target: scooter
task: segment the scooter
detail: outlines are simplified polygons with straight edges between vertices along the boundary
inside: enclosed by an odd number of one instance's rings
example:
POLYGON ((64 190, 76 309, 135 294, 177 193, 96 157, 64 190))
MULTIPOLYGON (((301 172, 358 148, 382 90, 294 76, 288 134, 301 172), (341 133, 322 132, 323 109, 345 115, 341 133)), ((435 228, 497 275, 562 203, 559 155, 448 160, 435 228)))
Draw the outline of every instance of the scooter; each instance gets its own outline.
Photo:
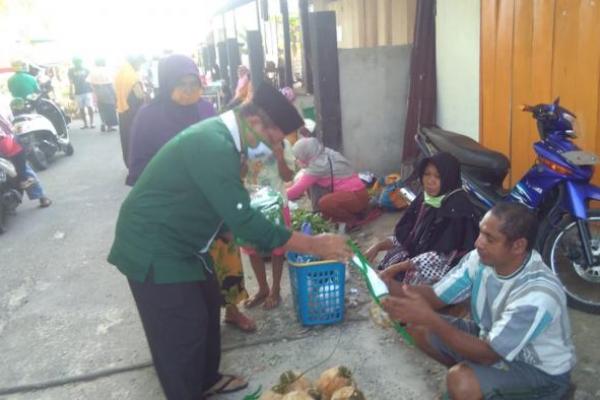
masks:
POLYGON ((13 121, 14 132, 26 152, 28 160, 36 170, 43 170, 47 168, 50 161, 58 151, 62 151, 68 156, 74 155, 74 149, 69 137, 69 127, 70 119, 60 108, 57 104, 47 98, 44 92, 31 95, 26 99, 14 99, 11 103, 11 108, 15 117, 13 121))
POLYGON ((560 106, 558 98, 554 103, 523 107, 523 111, 530 112, 537 123, 540 140, 533 145, 538 158, 530 170, 509 190, 503 189, 502 183, 510 167, 509 159, 502 154, 488 149, 466 136, 433 127, 423 127, 415 137, 422 154, 428 157, 443 150, 452 154, 460 161, 463 187, 476 207, 483 213, 499 201, 505 201, 522 203, 537 213, 540 225, 535 245, 546 263, 554 272, 564 286, 570 306, 586 312, 600 314, 600 210, 589 209, 589 200, 600 200, 600 188, 590 183, 598 158, 595 154, 583 151, 573 143, 576 133, 573 126, 576 122, 575 114, 560 106))
POLYGON ((6 223, 9 215, 13 214, 18 206, 22 201, 22 190, 17 189, 16 183, 17 173, 14 166, 10 160, 0 157, 0 234, 4 233, 6 229, 6 223))

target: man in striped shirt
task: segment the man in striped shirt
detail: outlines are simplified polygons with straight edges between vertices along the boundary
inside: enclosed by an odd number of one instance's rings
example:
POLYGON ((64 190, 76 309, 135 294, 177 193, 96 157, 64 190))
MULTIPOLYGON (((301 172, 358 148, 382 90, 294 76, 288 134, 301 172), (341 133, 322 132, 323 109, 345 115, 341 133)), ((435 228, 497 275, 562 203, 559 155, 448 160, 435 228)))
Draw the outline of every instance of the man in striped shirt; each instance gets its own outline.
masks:
POLYGON ((384 307, 393 319, 407 323, 419 348, 427 354, 450 368, 447 377, 448 392, 452 399, 562 399, 570 388, 570 373, 575 363, 575 355, 564 291, 560 283, 533 247, 537 231, 536 217, 523 205, 511 203, 499 203, 486 214, 480 224, 480 234, 475 244, 476 249, 467 254, 449 274, 432 287, 424 286, 408 287, 389 282, 391 296, 384 300, 384 307), (458 303, 470 298, 472 321, 440 315, 436 311, 450 304, 458 303))

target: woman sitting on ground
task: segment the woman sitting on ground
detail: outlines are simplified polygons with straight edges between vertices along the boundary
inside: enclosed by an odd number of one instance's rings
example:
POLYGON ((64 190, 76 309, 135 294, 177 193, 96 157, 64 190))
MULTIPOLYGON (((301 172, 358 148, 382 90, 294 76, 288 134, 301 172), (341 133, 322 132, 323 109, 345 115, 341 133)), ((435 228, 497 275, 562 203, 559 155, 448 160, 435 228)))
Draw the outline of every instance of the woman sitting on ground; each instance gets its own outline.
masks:
POLYGON ((464 254, 473 249, 478 232, 477 220, 474 208, 465 192, 461 189, 460 168, 458 160, 448 153, 438 153, 432 157, 425 159, 419 164, 418 171, 423 191, 412 203, 396 226, 394 235, 370 247, 365 254, 368 260, 372 263, 380 251, 388 251, 378 268, 384 279, 394 279, 411 284, 432 284, 445 275, 460 259, 464 254))
POLYGON ((300 138, 293 146, 292 151, 298 163, 303 169, 299 178, 287 191, 288 200, 295 200, 299 198, 308 190, 310 193, 314 208, 322 213, 324 217, 339 223, 346 223, 348 228, 358 225, 365 216, 369 201, 369 197, 364 184, 360 179, 346 158, 338 152, 324 146, 315 138, 300 138))

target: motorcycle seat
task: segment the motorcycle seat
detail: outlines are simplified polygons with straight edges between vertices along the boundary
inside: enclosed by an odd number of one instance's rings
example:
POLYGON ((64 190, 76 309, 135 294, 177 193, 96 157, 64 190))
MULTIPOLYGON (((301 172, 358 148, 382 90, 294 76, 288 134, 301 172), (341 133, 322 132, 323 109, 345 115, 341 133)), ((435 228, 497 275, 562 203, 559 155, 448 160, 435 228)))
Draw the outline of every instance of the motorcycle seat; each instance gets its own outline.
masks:
POLYGON ((495 171, 497 174, 505 176, 510 167, 510 163, 507 157, 504 155, 486 148, 474 140, 464 135, 448 131, 435 127, 422 127, 421 131, 426 137, 438 150, 450 153, 457 158, 462 165, 495 171))

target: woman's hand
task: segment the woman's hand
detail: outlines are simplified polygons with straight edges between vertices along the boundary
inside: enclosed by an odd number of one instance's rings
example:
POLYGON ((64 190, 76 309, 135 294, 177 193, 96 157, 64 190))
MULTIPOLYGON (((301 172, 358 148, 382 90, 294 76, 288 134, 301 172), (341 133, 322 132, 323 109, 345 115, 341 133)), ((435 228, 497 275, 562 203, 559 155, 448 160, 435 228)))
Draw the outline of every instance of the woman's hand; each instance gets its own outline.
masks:
POLYGON ((369 263, 373 263, 380 250, 379 248, 380 242, 376 244, 371 246, 365 251, 364 255, 367 260, 369 263))
POLYGON ((401 272, 405 272, 411 268, 412 264, 410 260, 405 261, 390 265, 389 267, 379 273, 380 278, 389 286, 389 282, 393 281, 396 275, 401 272))

